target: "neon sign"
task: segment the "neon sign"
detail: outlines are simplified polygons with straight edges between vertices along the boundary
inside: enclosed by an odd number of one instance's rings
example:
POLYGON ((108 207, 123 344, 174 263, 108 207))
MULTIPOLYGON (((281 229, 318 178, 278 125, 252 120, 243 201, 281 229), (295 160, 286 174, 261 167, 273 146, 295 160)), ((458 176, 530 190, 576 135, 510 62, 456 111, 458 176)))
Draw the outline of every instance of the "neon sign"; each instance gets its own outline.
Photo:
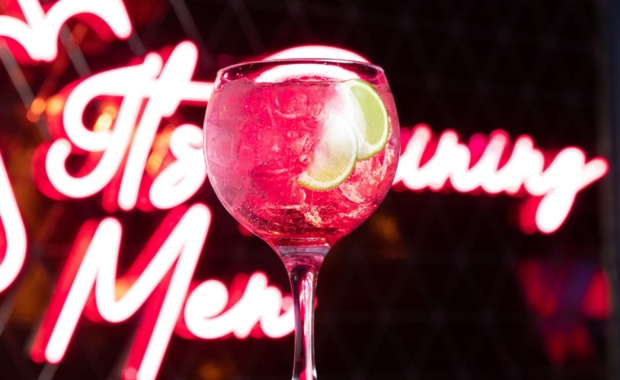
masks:
MULTIPOLYGON (((124 228, 115 217, 86 221, 77 236, 52 299, 31 348, 33 360, 56 363, 61 361, 82 315, 96 321, 119 323, 136 314, 139 309, 146 309, 122 374, 124 379, 153 379, 158 371, 172 333, 189 338, 213 339, 231 335, 244 339, 259 329, 268 337, 277 338, 294 331, 290 298, 268 283, 266 276, 259 272, 252 274, 241 288, 243 296, 232 305, 226 286, 217 280, 207 280, 199 284, 190 283, 212 222, 209 208, 203 204, 184 205, 200 188, 206 179, 201 150, 202 128, 189 123, 160 127, 164 120, 175 114, 181 102, 205 107, 213 87, 213 82, 192 80, 198 57, 197 47, 191 42, 181 42, 167 56, 152 52, 140 63, 98 73, 64 88, 51 100, 63 106, 46 108, 52 141, 41 145, 33 157, 35 179, 40 190, 52 198, 83 199, 102 193, 102 208, 109 212, 159 209, 170 210, 130 269, 124 274, 116 273, 124 228), (84 125, 86 108, 96 102, 101 105, 94 125, 84 125), (82 156, 84 164, 76 171, 67 164, 72 156, 82 156)), ((479 187, 491 195, 502 192, 513 195, 522 190, 541 199, 536 211, 536 227, 549 234, 563 223, 578 192, 605 174, 608 165, 601 157, 586 162, 584 153, 576 148, 565 148, 546 168, 542 154, 527 136, 519 137, 507 162, 501 162, 509 141, 504 131, 492 134, 487 142, 477 147, 483 154, 473 163, 474 147, 459 143, 457 132, 445 131, 439 139, 436 150, 427 162, 423 159, 432 136, 428 126, 416 126, 404 151, 394 185, 414 190, 440 191, 448 182, 459 192, 470 192, 479 187)), ((62 0, 53 4, 45 14, 37 0, 18 0, 25 21, 9 16, 0 16, 0 35, 16 41, 32 61, 51 61, 57 56, 57 39, 61 26, 71 17, 93 16, 84 19, 103 36, 108 28, 117 38, 127 38, 133 30, 122 0, 62 0)), ((0 291, 5 290, 17 277, 24 263, 27 243, 26 233, 4 164, 0 156, 0 216, 5 236, 5 253, 0 262, 0 291)), ((327 46, 302 46, 279 52, 264 59, 323 57, 366 60, 353 52, 327 46)))
POLYGON ((0 154, 0 225, 4 233, 4 240, 0 234, 0 292, 4 291, 7 287, 11 285, 21 271, 26 257, 27 243, 26 231, 7 173, 3 159, 0 154))
POLYGON ((114 218, 106 218, 100 222, 89 221, 84 224, 59 280, 58 286, 32 345, 31 354, 34 360, 56 363, 62 360, 82 313, 94 320, 102 320, 112 323, 124 322, 144 306, 149 311, 138 328, 124 371, 124 378, 152 379, 156 376, 170 338, 180 319, 184 322, 183 336, 213 339, 232 334, 239 338, 246 338, 258 323, 266 335, 275 338, 289 334, 293 326, 292 304, 275 288, 267 285, 267 277, 259 272, 251 276, 241 298, 228 309, 228 291, 221 282, 214 280, 203 281, 190 292, 190 282, 204 245, 211 220, 210 211, 206 205, 196 204, 188 208, 178 207, 166 217, 129 270, 121 277, 117 279, 117 265, 123 230, 121 223, 114 218))
MULTIPOLYGON (((125 39, 129 37, 132 31, 132 26, 124 4, 122 0, 109 0, 105 1, 93 0, 65 0, 59 1, 52 5, 46 14, 38 0, 16 0, 21 12, 14 10, 16 15, 21 14, 25 21, 13 16, 0 15, 0 37, 10 38, 18 44, 9 43, 17 58, 24 64, 28 58, 35 61, 53 61, 58 55, 58 44, 57 40, 62 26, 72 17, 78 17, 84 22, 93 26, 102 38, 110 39, 112 34, 118 38, 125 39)), ((9 10, 12 10, 13 4, 8 2, 9 10)))
MULTIPOLYGON (((104 198, 104 207, 129 211, 136 206, 149 153, 162 118, 172 115, 182 101, 206 104, 212 89, 212 83, 191 81, 197 61, 197 49, 192 43, 184 42, 176 46, 165 65, 158 54, 149 54, 142 64, 108 71, 93 76, 72 87, 66 98, 64 112, 58 115, 50 115, 49 122, 58 137, 50 146, 45 146, 45 173, 47 180, 40 181, 42 190, 53 196, 59 194, 71 198, 85 198, 103 190, 119 170, 124 157, 128 155, 120 180, 120 190, 107 192, 104 198), (83 125, 83 115, 87 105, 97 97, 122 97, 113 128, 90 128, 83 125), (91 171, 76 178, 67 172, 66 162, 72 152, 81 152, 93 155, 91 171), (139 107, 146 98, 149 102, 139 119, 139 107)), ((413 130, 400 162, 395 184, 402 183, 411 190, 429 189, 435 191, 442 189, 448 180, 455 190, 466 193, 479 188, 490 194, 506 193, 513 196, 523 189, 530 195, 542 198, 534 213, 536 229, 544 233, 552 233, 560 227, 568 215, 578 192, 604 175, 608 169, 605 159, 596 158, 587 162, 583 151, 572 146, 560 151, 546 168, 543 153, 535 147, 530 136, 521 136, 515 142, 512 152, 506 162, 499 166, 508 146, 509 136, 503 131, 495 131, 485 143, 480 135, 472 148, 460 143, 457 132, 447 130, 439 138, 435 152, 423 166, 419 165, 432 136, 430 127, 418 124, 413 130), (471 168, 472 149, 482 150, 482 154, 471 168)), ((176 160, 168 165, 154 181, 141 203, 165 209, 179 205, 195 194, 205 180, 204 165, 200 150, 201 130, 196 125, 185 124, 172 130, 169 139, 170 149, 176 160)))
MULTIPOLYGON (((142 64, 112 70, 91 76, 63 93, 69 93, 62 101, 65 105, 62 113, 49 115, 50 130, 56 139, 51 144, 42 147, 45 152, 44 173, 50 184, 42 185, 42 190, 51 196, 61 195, 70 198, 85 198, 99 192, 112 181, 126 157, 118 191, 108 192, 103 203, 109 211, 119 207, 126 211, 132 210, 136 205, 144 171, 162 118, 171 116, 182 101, 206 104, 212 89, 212 83, 190 81, 197 62, 197 48, 191 42, 184 42, 175 47, 164 66, 160 54, 149 54, 142 64), (111 103, 116 114, 113 126, 105 128, 90 128, 83 125, 84 109, 96 98, 105 96, 123 99, 119 104, 111 103), (91 167, 88 172, 73 177, 67 170, 66 162, 71 154, 84 152, 91 154, 85 167, 91 167), (143 100, 149 100, 145 108, 140 114, 140 108, 143 100)), ((176 159, 156 178, 147 195, 153 205, 163 209, 171 208, 184 202, 198 190, 205 180, 204 161, 202 157, 202 129, 189 123, 172 129, 169 142, 170 150, 176 159)))
MULTIPOLYGON (((467 193, 479 188, 490 194, 506 193, 513 196, 523 189, 530 195, 542 198, 534 211, 535 225, 540 232, 552 233, 560 227, 568 215, 578 192, 606 174, 609 166, 604 158, 596 158, 586 162, 585 154, 580 148, 570 147, 562 149, 545 169, 544 154, 535 147, 532 138, 528 136, 522 136, 517 139, 508 159, 500 165, 502 158, 506 152, 509 139, 506 133, 500 130, 493 132, 484 146, 484 137, 480 135, 468 146, 459 142, 458 134, 450 130, 443 132, 438 141, 436 149, 428 161, 421 165, 422 158, 432 137, 432 132, 428 126, 421 124, 413 128, 410 139, 401 157, 394 184, 402 183, 410 190, 420 190, 426 188, 437 191, 443 188, 448 180, 453 188, 458 192, 467 193), (475 150, 482 153, 479 159, 472 165, 472 153, 475 150)), ((527 218, 531 217, 527 208, 521 217, 522 226, 528 222, 527 218)))

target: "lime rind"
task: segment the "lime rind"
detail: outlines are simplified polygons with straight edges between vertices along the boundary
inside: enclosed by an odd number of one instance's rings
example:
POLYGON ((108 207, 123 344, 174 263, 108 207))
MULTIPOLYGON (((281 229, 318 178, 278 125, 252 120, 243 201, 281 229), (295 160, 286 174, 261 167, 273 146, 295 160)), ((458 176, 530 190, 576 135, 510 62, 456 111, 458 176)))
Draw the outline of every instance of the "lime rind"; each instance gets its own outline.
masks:
POLYGON ((387 143, 389 131, 389 121, 387 111, 384 103, 377 91, 368 83, 359 79, 346 80, 338 85, 338 90, 345 100, 347 112, 345 117, 331 115, 324 124, 324 131, 317 145, 312 164, 299 176, 297 183, 312 190, 328 190, 336 187, 346 180, 351 174, 355 166, 356 162, 368 159, 380 152, 387 143))
POLYGON ((389 120, 387 110, 383 101, 373 86, 362 80, 354 79, 343 82, 340 86, 348 101, 348 106, 353 118, 355 121, 355 127, 358 137, 358 160, 365 160, 370 158, 381 151, 387 143, 389 132, 389 120))
POLYGON ((333 115, 326 120, 324 127, 324 133, 317 145, 312 163, 299 177, 297 181, 300 185, 313 190, 328 190, 336 187, 346 180, 352 172, 358 157, 358 144, 356 132, 351 124, 347 120, 337 116, 333 115))

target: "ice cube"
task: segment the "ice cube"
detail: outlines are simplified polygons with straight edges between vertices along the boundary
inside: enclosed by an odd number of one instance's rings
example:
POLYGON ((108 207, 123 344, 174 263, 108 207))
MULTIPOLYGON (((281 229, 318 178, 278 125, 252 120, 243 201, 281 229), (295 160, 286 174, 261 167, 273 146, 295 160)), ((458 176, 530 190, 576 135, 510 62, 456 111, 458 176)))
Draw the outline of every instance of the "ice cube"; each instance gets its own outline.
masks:
POLYGON ((287 86, 279 90, 274 93, 274 105, 275 103, 274 111, 284 118, 296 118, 307 114, 308 106, 308 100, 307 95, 303 92, 295 91, 295 89, 287 86))
POLYGON ((339 189, 346 198, 351 201, 355 203, 360 204, 364 202, 365 200, 364 196, 358 191, 358 184, 347 182, 343 182, 339 187, 339 189))
POLYGON ((381 179, 385 170, 378 157, 374 157, 367 160, 357 162, 354 169, 349 178, 338 187, 341 193, 350 201, 360 204, 370 202, 375 196, 381 183, 381 179))
POLYGON ((306 205, 306 189, 296 183, 296 178, 290 178, 288 187, 290 190, 288 204, 306 205))
POLYGON ((228 131, 228 130, 217 125, 209 124, 207 132, 207 157, 222 166, 231 166, 238 158, 238 142, 234 134, 228 131))
POLYGON ((317 208, 318 207, 307 207, 303 215, 306 222, 308 222, 311 226, 316 227, 322 227, 322 223, 323 221, 321 216, 317 208))

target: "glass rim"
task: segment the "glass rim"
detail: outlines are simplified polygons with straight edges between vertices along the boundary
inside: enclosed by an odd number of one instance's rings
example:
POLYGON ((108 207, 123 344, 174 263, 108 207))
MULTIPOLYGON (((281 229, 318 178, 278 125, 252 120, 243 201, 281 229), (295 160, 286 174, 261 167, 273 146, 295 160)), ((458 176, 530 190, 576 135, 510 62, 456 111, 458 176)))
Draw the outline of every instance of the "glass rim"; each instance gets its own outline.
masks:
POLYGON ((244 67, 269 65, 286 64, 324 64, 343 65, 360 66, 372 68, 384 74, 384 68, 373 63, 353 60, 330 58, 286 58, 284 59, 277 59, 257 60, 238 63, 219 69, 217 74, 218 76, 225 72, 244 67))

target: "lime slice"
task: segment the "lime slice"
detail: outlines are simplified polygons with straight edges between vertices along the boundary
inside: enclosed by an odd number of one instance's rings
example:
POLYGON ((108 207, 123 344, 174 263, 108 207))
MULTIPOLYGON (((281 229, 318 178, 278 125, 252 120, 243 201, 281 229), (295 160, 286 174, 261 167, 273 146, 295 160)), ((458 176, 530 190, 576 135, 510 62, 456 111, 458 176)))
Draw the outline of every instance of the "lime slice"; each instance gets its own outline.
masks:
POLYGON ((373 87, 368 83, 364 81, 355 79, 343 82, 340 86, 341 91, 345 91, 345 95, 349 103, 349 110, 353 113, 352 117, 355 121, 359 144, 358 151, 358 160, 364 160, 369 158, 381 151, 387 142, 389 129, 389 123, 387 111, 384 103, 379 95, 373 87))
POLYGON ((325 121, 323 134, 319 141, 315 150, 313 160, 309 167, 301 174, 297 181, 301 185, 307 188, 315 190, 327 190, 337 186, 349 177, 355 165, 357 158, 358 145, 356 133, 349 121, 343 118, 332 115, 325 121))

